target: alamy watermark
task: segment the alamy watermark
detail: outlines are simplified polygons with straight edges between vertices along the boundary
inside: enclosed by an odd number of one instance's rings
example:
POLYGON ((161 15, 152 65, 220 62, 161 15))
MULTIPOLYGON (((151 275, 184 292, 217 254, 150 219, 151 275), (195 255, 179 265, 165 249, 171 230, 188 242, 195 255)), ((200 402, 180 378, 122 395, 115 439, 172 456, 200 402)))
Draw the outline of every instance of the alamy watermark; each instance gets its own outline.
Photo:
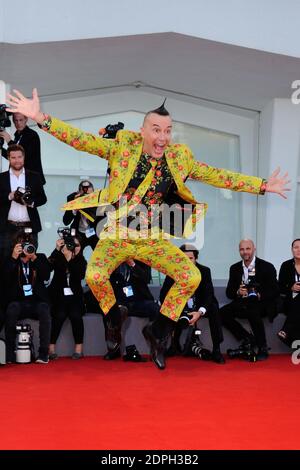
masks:
POLYGON ((154 204, 149 207, 142 204, 129 204, 126 197, 121 197, 117 208, 111 204, 102 205, 97 208, 97 217, 99 218, 96 229, 99 239, 107 238, 114 239, 164 239, 173 237, 178 238, 188 238, 189 241, 195 243, 199 249, 204 245, 204 221, 205 207, 201 204, 186 204, 182 205, 154 204))
POLYGON ((300 80, 294 80, 291 85, 291 88, 296 90, 292 93, 291 97, 291 100, 293 104, 300 104, 300 80))
POLYGON ((299 365, 300 363, 300 339, 296 339, 298 340, 294 340, 291 346, 293 350, 294 349, 296 350, 292 352, 291 359, 291 360, 294 365, 299 365))

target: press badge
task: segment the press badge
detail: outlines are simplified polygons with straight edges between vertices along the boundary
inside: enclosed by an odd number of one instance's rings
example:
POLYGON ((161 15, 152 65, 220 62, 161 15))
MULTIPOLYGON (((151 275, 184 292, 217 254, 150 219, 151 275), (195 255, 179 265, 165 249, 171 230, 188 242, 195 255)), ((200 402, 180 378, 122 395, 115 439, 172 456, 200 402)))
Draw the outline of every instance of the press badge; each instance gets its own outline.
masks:
POLYGON ((85 234, 87 238, 89 238, 97 233, 95 232, 94 228, 90 227, 86 229, 85 234))
POLYGON ((123 291, 126 296, 126 297, 130 297, 134 295, 133 292, 132 286, 125 286, 127 287, 123 287, 123 291))
POLYGON ((69 287, 65 287, 64 290, 64 295, 67 296, 74 295, 72 289, 69 287))
POLYGON ((27 284, 23 285, 23 288, 24 296, 29 296, 33 295, 32 286, 31 284, 27 284))

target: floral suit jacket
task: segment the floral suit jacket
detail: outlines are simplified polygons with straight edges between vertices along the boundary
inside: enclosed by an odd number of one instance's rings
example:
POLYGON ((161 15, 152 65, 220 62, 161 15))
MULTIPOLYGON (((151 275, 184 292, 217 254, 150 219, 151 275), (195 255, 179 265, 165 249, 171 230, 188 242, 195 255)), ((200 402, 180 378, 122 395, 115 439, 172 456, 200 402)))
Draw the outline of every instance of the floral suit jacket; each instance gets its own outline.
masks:
MULTIPOLYGON (((107 160, 110 168, 109 187, 99 190, 66 203, 62 209, 67 210, 83 209, 117 202, 125 191, 133 175, 143 149, 143 139, 140 133, 126 130, 119 130, 115 139, 105 139, 83 131, 57 119, 46 115, 45 120, 41 127, 56 138, 77 150, 96 155, 107 160)), ((177 189, 176 194, 181 201, 195 206, 193 214, 187 224, 184 235, 188 236, 195 228, 195 224, 206 213, 207 203, 198 203, 189 188, 184 184, 188 177, 210 185, 235 191, 257 194, 264 194, 264 180, 260 178, 233 172, 223 169, 212 167, 195 159, 192 152, 188 146, 174 143, 168 146, 165 151, 165 157, 177 189)))

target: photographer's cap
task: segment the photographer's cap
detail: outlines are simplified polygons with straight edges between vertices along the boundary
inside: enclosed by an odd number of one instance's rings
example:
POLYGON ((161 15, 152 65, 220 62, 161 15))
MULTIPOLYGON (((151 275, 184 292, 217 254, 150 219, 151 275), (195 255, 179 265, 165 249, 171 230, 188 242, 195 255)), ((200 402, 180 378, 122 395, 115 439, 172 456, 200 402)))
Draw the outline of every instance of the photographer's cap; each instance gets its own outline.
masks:
POLYGON ((79 190, 84 187, 92 187, 93 189, 93 185, 91 181, 87 180, 82 180, 84 181, 81 181, 78 188, 79 190))

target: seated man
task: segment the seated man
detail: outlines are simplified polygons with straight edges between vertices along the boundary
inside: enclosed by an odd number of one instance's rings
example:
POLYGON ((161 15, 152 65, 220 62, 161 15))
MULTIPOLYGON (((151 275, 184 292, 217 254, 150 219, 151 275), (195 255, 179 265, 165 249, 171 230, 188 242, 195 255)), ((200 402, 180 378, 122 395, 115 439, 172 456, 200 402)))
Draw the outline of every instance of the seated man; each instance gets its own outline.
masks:
MULTIPOLYGON (((207 267, 198 263, 197 260, 199 252, 196 247, 190 244, 184 244, 180 248, 200 271, 202 278, 201 282, 193 295, 189 300, 183 312, 188 311, 190 318, 189 324, 194 325, 203 316, 207 316, 209 321, 210 330, 213 344, 212 359, 215 363, 224 364, 225 362, 220 350, 220 345, 223 340, 223 336, 221 322, 219 318, 219 310, 217 298, 215 298, 210 269, 207 267)), ((174 282, 171 277, 166 277, 160 293, 160 301, 163 302, 169 290, 172 286, 174 282)), ((180 328, 180 321, 179 321, 175 328, 180 328)))
MULTIPOLYGON (((126 316, 146 317, 151 321, 155 320, 159 314, 159 306, 155 301, 149 289, 148 285, 151 279, 151 268, 140 261, 135 261, 130 259, 126 263, 122 263, 112 274, 110 278, 122 317, 121 321, 110 322, 108 317, 104 316, 105 335, 108 351, 104 357, 107 360, 112 360, 121 356, 121 326, 126 316)), ((140 362, 146 361, 139 353, 135 345, 133 344, 126 346, 126 353, 123 358, 125 361, 140 362)), ((99 311, 99 305, 89 290, 86 297, 87 310, 99 311)))
POLYGON ((45 254, 36 253, 34 243, 34 239, 30 233, 18 232, 14 240, 12 252, 10 257, 5 260, 3 268, 5 273, 3 284, 6 295, 7 306, 5 324, 5 328, 7 355, 7 362, 15 362, 16 325, 18 320, 28 318, 39 320, 39 332, 40 344, 38 357, 36 363, 48 363, 48 349, 50 341, 51 320, 50 307, 48 301, 48 294, 44 282, 49 280, 51 269, 50 264, 45 254))
POLYGON ((220 312, 223 325, 234 335, 237 340, 242 341, 241 348, 247 348, 250 346, 259 348, 256 356, 257 360, 264 360, 268 358, 268 350, 263 320, 263 316, 271 314, 271 310, 275 310, 279 292, 276 276, 276 270, 272 264, 255 256, 256 249, 252 240, 245 239, 240 241, 239 250, 242 261, 236 263, 230 267, 229 279, 226 291, 227 297, 233 301, 221 308, 220 312), (248 332, 235 318, 244 318, 248 320, 252 329, 253 335, 248 332))

